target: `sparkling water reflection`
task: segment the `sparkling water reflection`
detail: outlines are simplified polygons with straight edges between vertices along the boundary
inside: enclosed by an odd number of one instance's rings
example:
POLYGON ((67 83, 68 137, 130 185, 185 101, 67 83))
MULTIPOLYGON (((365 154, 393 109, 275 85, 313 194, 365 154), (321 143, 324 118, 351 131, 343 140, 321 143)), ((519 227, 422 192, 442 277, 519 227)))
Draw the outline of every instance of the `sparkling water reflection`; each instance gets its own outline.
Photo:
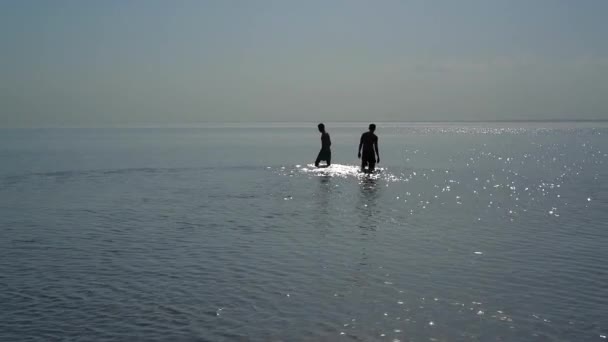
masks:
POLYGON ((218 127, 190 129, 4 131, 0 138, 0 208, 0 303, 0 340, 203 340, 308 341, 312 340, 473 341, 603 340, 606 335, 608 232, 607 129, 602 127, 524 127, 512 124, 499 127, 476 125, 394 125, 378 128, 383 163, 376 175, 361 175, 352 143, 360 130, 352 125, 330 126, 335 164, 322 170, 309 164, 319 148, 315 127, 218 127))

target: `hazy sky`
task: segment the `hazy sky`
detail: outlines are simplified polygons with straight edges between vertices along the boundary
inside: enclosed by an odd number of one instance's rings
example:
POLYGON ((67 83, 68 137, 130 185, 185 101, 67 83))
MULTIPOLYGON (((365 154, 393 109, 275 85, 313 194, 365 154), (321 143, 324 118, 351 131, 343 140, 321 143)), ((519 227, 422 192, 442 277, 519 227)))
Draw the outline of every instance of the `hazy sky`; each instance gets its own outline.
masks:
POLYGON ((135 0, 63 1, 0 0, 0 126, 92 125, 145 123, 152 124, 216 121, 354 121, 570 119, 608 119, 608 1, 604 0, 492 0, 399 1, 261 0, 173 1, 135 0))

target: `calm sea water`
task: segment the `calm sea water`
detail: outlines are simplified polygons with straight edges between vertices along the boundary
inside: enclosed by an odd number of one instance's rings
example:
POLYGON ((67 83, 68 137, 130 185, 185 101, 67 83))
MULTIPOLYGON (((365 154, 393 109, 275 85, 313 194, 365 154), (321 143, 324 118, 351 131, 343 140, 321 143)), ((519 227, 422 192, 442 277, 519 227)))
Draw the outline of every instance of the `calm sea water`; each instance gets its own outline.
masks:
POLYGON ((378 124, 382 171, 369 178, 357 173, 356 147, 366 124, 326 124, 332 139, 333 167, 322 170, 310 169, 321 143, 315 124, 208 125, 195 128, 53 129, 0 130, 0 341, 110 340, 114 341, 603 341, 608 332, 608 126, 600 124, 384 124, 378 124))

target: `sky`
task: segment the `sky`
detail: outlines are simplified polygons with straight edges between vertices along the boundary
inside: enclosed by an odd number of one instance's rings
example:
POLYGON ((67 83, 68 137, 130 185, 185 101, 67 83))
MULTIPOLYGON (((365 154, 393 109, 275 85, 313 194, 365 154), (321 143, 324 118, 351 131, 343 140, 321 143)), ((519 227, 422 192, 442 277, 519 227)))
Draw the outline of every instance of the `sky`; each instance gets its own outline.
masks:
POLYGON ((366 1, 358 0, 257 0, 177 1, 137 0, 39 0, 0 0, 0 127, 194 123, 214 122, 309 121, 608 120, 608 0, 459 0, 366 1))

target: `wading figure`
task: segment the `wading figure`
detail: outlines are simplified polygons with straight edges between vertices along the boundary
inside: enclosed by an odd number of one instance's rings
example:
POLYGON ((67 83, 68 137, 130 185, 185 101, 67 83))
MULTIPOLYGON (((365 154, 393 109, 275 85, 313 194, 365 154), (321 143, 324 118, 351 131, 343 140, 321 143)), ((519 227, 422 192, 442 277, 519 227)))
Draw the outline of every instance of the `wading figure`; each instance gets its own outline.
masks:
POLYGON ((362 134, 358 150, 358 156, 361 160, 361 172, 372 173, 375 169, 375 164, 380 162, 378 146, 378 137, 374 133, 377 126, 373 123, 369 125, 369 131, 362 134))
POLYGON ((319 165, 321 161, 326 161, 326 167, 330 166, 331 162, 331 152, 330 148, 331 144, 330 135, 325 131, 325 127, 323 123, 318 124, 318 129, 321 134, 321 149, 319 153, 315 162, 315 167, 320 167, 319 165))

